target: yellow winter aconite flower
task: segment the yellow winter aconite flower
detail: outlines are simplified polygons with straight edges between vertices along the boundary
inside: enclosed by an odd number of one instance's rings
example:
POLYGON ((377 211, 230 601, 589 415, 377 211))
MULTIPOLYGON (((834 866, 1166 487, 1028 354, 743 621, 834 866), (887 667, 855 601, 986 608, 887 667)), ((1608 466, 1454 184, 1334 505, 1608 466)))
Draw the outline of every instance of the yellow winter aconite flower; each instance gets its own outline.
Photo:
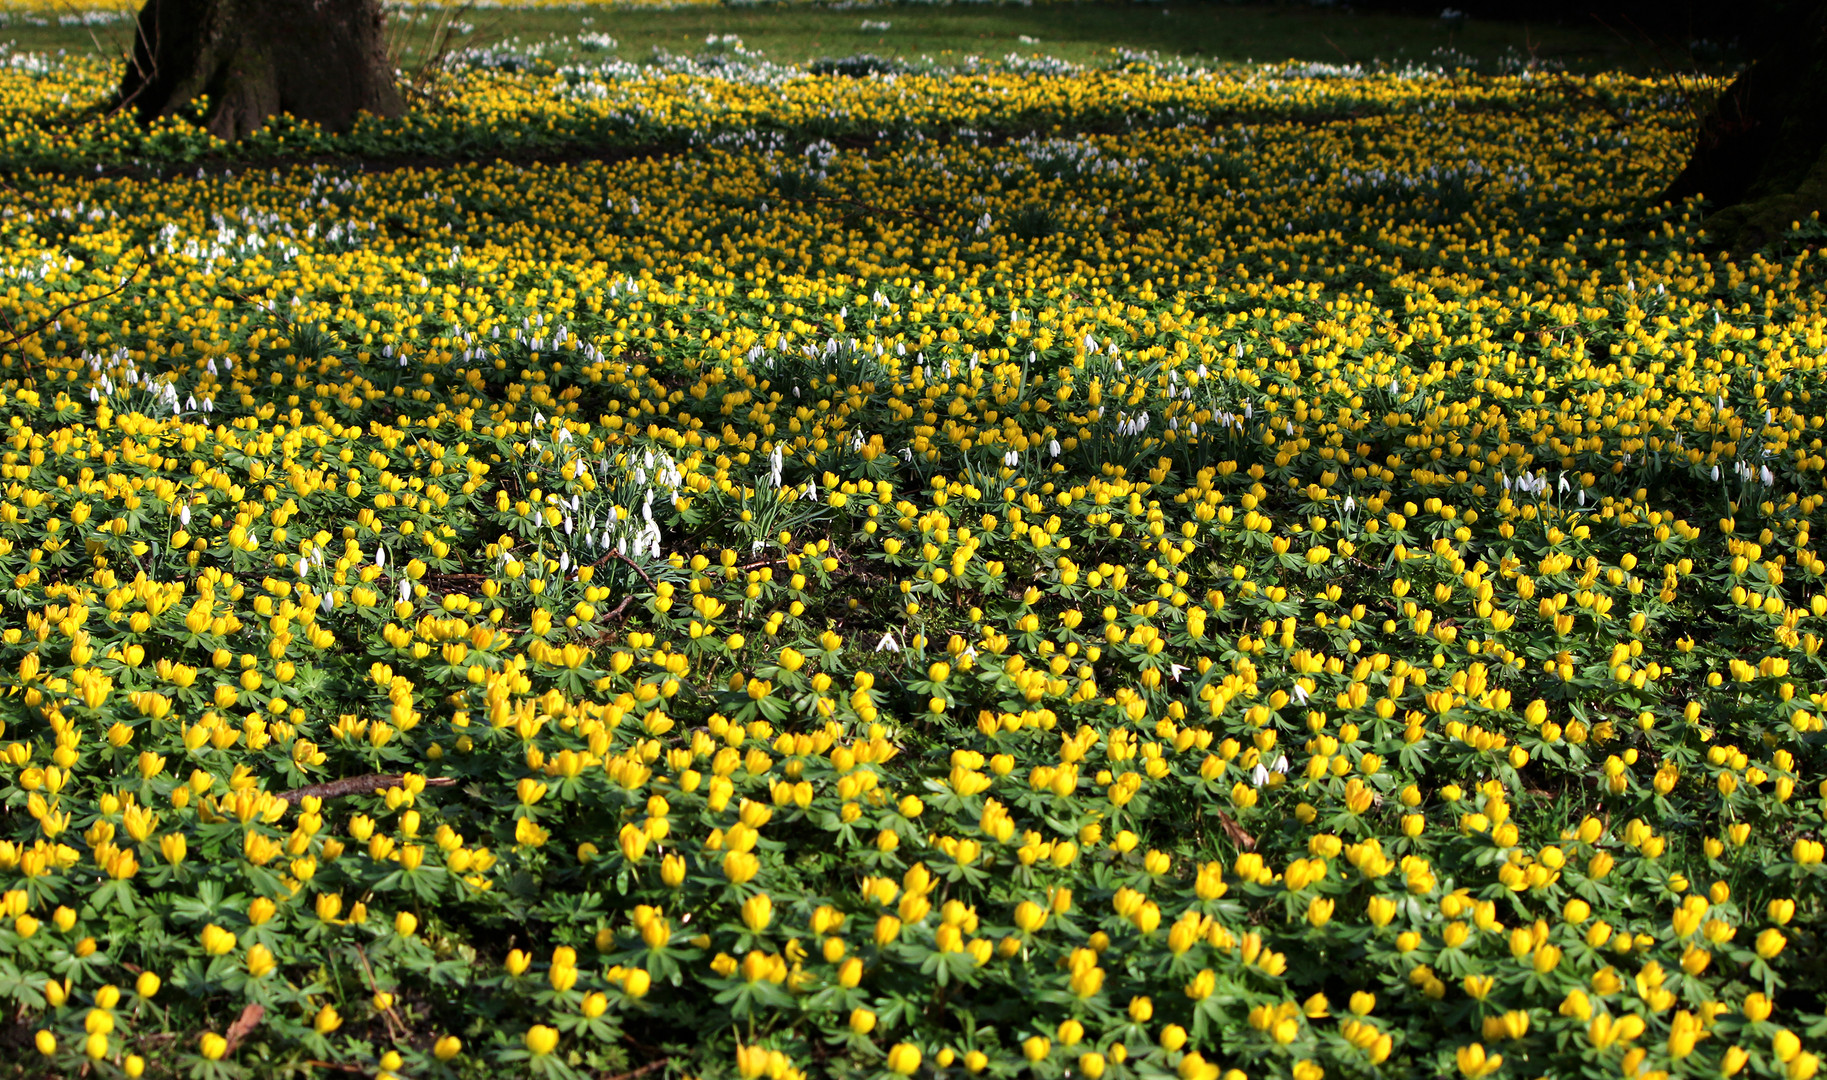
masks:
POLYGON ((214 924, 205 925, 200 935, 204 951, 211 955, 223 955, 235 949, 238 943, 235 935, 214 924))
POLYGON ((1501 1067, 1503 1059, 1501 1054, 1487 1054, 1482 1044, 1474 1043, 1458 1048, 1454 1054, 1458 1071, 1469 1080, 1474 1080, 1491 1074, 1501 1067))
POLYGON ((906 1076, 911 1076, 918 1070, 922 1057, 919 1047, 903 1042, 895 1045, 888 1052, 886 1062, 889 1071, 906 1076))
POLYGON ((751 897, 743 903, 741 913, 743 922, 752 933, 762 933, 772 921, 773 913, 772 900, 764 892, 751 897))

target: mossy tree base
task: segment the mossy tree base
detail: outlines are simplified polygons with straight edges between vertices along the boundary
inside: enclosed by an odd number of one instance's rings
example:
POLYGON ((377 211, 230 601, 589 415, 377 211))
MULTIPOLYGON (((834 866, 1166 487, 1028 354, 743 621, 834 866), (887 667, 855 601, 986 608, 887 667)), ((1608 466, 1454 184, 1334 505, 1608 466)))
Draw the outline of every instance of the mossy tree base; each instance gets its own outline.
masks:
POLYGON ((1712 207, 1704 223, 1713 241, 1726 246, 1756 247, 1781 239, 1795 223, 1827 209, 1827 5, 1816 3, 1778 5, 1764 30, 1768 43, 1755 61, 1731 83, 1700 127, 1693 158, 1664 194, 1671 200, 1703 195, 1712 207))
POLYGON ((284 112, 335 130, 346 129, 362 111, 384 116, 398 115, 405 108, 384 49, 381 8, 377 0, 148 0, 138 17, 136 46, 120 91, 120 103, 147 121, 183 110, 203 94, 210 99, 204 123, 208 131, 231 142, 263 126, 271 117, 284 112))

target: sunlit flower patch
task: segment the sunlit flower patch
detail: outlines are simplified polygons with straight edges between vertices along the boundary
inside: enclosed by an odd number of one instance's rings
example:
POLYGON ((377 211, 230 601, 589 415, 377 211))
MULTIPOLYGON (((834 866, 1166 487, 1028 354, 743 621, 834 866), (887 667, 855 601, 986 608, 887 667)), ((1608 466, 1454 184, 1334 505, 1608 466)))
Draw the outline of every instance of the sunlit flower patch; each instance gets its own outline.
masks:
POLYGON ((1490 1077, 1814 1076, 1823 1020, 1822 659, 1823 282, 1808 221, 1782 250, 1732 259, 1706 249, 1690 208, 1648 204, 1684 148, 1676 86, 1606 76, 1545 90, 1528 79, 1155 68, 1056 73, 1001 67, 855 79, 724 71, 478 77, 451 108, 311 145, 352 150, 420 135, 513 155, 518 133, 650 119, 648 152, 618 160, 375 170, 285 162, 195 171, 183 145, 100 124, 54 149, 33 122, 105 82, 85 70, 5 74, 13 139, 45 154, 0 216, 0 394, 0 984, 15 1010, 0 1043, 33 1071, 222 1076, 330 1066, 399 1076, 610 1075, 656 1062, 684 1076, 1490 1077), (1575 85, 1607 108, 1566 105, 1575 85))

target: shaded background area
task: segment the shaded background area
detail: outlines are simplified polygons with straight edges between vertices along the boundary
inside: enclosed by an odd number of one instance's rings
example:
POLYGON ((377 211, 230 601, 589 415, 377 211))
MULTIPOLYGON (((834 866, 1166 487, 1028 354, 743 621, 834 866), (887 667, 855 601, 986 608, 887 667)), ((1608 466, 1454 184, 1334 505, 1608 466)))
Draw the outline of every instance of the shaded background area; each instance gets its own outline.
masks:
MULTIPOLYGON (((391 19, 400 59, 408 66, 441 44, 481 48, 550 43, 557 63, 576 53, 640 61, 658 48, 681 54, 703 51, 708 37, 735 34, 748 49, 784 63, 868 53, 891 57, 1039 54, 1079 63, 1109 59, 1114 48, 1152 51, 1204 62, 1301 61, 1360 64, 1435 61, 1443 50, 1487 67, 1504 60, 1533 59, 1576 71, 1622 70, 1640 73, 1731 64, 1740 57, 1747 28, 1743 6, 1680 0, 1671 3, 1495 0, 1370 0, 1351 4, 1166 2, 1054 4, 1029 7, 893 5, 841 11, 794 5, 683 8, 469 9, 456 16, 459 33, 444 41, 444 22, 429 12, 391 19), (574 46, 579 34, 613 37, 614 45, 574 46), (1463 19, 1440 18, 1447 5, 1468 15, 1463 19)), ((118 56, 131 42, 131 23, 122 21, 91 25, 40 24, 16 17, 0 17, 0 39, 23 49, 118 56)))

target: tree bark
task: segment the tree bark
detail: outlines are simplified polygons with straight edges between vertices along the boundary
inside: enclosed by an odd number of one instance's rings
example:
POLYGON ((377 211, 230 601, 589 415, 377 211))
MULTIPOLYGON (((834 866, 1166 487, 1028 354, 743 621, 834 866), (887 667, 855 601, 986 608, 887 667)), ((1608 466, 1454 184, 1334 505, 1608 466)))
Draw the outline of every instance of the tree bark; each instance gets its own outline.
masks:
POLYGON ((1705 222, 1712 241, 1727 246, 1757 247, 1779 239, 1796 223, 1827 210, 1827 4, 1810 0, 1769 5, 1758 20, 1755 58, 1727 88, 1701 124, 1691 159, 1663 196, 1676 201, 1700 194, 1710 203, 1705 222))
POLYGON ((231 142, 263 126, 281 112, 337 130, 345 130, 363 110, 381 116, 397 116, 405 110, 384 45, 379 0, 148 0, 138 16, 136 46, 119 92, 119 105, 133 109, 144 122, 179 112, 203 95, 210 99, 202 123, 213 134, 231 142))

